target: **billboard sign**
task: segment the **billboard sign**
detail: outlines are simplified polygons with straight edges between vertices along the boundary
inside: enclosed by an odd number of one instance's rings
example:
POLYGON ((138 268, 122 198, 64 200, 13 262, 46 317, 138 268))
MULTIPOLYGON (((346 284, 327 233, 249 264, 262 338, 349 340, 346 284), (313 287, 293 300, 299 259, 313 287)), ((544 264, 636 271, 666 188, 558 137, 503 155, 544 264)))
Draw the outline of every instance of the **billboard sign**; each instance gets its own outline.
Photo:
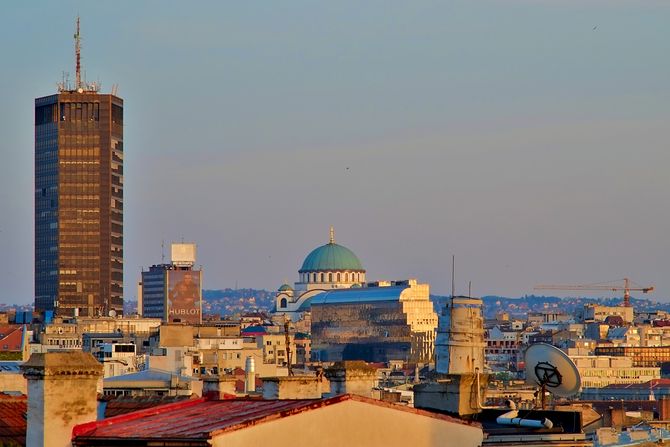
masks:
POLYGON ((167 277, 168 302, 167 305, 167 322, 183 322, 191 324, 200 324, 202 311, 201 294, 201 270, 169 270, 167 277))
POLYGON ((196 244, 190 243, 173 243, 171 246, 171 259, 173 264, 183 266, 193 266, 195 262, 196 258, 196 244))

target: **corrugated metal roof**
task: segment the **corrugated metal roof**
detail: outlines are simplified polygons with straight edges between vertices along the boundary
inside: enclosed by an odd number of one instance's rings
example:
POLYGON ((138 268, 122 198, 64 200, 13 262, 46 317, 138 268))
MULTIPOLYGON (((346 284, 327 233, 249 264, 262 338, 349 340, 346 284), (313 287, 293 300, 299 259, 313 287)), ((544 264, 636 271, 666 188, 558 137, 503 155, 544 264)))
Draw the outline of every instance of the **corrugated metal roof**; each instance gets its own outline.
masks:
POLYGON ((182 401, 190 399, 190 396, 120 396, 106 399, 104 414, 105 418, 110 418, 116 416, 122 415, 140 410, 182 401))
POLYGON ((447 416, 388 403, 353 395, 342 395, 331 398, 313 400, 267 400, 253 399, 207 400, 203 398, 161 406, 99 421, 78 425, 73 429, 73 437, 80 441, 95 438, 117 439, 186 440, 204 440, 225 432, 237 430, 252 425, 277 419, 339 403, 348 400, 354 400, 388 408, 466 425, 479 426, 479 424, 467 422, 447 416))
POLYGON ((9 396, 0 394, 0 445, 11 445, 15 443, 18 445, 26 445, 26 436, 27 424, 26 420, 27 406, 27 401, 26 396, 9 396))
POLYGON ((311 305, 320 304, 350 303, 355 302, 399 301, 401 293, 410 286, 389 286, 385 287, 366 287, 358 288, 336 289, 327 291, 319 294, 311 298, 311 305))

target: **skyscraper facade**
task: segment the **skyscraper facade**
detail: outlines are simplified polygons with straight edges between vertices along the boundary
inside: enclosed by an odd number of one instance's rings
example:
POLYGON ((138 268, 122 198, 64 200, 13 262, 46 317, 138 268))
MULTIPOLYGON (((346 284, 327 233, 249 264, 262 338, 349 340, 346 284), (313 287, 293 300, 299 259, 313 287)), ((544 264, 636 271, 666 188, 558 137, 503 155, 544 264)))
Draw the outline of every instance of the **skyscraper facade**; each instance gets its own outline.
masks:
POLYGON ((79 31, 75 36, 77 55, 77 79, 74 85, 62 84, 56 94, 35 99, 35 307, 37 311, 54 310, 57 315, 76 315, 89 316, 108 315, 113 311, 120 314, 123 308, 123 100, 113 94, 100 94, 98 85, 81 82, 79 66, 79 31))

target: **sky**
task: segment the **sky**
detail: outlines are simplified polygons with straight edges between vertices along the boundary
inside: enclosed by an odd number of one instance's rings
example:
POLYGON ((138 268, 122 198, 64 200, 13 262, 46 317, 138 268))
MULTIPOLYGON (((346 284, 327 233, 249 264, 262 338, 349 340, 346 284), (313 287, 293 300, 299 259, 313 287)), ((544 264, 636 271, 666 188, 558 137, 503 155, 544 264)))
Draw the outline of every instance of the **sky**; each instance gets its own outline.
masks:
POLYGON ((528 1, 352 1, 322 2, 289 0, 281 2, 62 1, 4 3, 0 15, 0 154, 0 304, 33 302, 33 260, 34 98, 54 93, 64 71, 74 74, 73 32, 76 15, 81 15, 83 65, 88 81, 99 80, 105 93, 116 83, 124 104, 124 178, 125 299, 135 299, 141 268, 161 262, 161 243, 196 241, 206 288, 247 287, 275 289, 284 282, 294 282, 303 259, 314 248, 327 242, 331 224, 337 242, 355 251, 366 269, 368 280, 416 278, 431 285, 431 293, 448 294, 451 289, 451 258, 456 255, 456 293, 465 293, 471 281, 473 295, 530 295, 536 283, 583 284, 629 277, 643 286, 656 285, 652 299, 670 302, 670 139, 670 3, 663 1, 528 1))

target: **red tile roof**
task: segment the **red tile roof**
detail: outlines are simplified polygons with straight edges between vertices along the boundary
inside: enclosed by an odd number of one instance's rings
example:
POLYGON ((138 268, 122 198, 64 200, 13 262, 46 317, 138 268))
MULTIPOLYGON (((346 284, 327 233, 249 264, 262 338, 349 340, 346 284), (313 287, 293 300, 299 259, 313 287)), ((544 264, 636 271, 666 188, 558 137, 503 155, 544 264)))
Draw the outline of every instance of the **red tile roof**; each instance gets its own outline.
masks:
POLYGON ((9 396, 4 394, 0 394, 0 445, 26 445, 26 436, 27 424, 26 420, 27 406, 27 401, 26 396, 9 396))
POLYGON ((23 332, 23 325, 0 325, 0 352, 20 351, 22 350, 23 332))
POLYGON ((21 329, 23 325, 7 324, 0 324, 0 338, 1 338, 13 332, 17 329, 21 329))
POLYGON ((73 429, 73 439, 83 440, 96 438, 113 439, 142 439, 163 440, 194 439, 205 440, 223 433, 335 404, 348 400, 354 400, 460 424, 477 426, 481 425, 453 418, 448 416, 353 395, 342 395, 326 399, 310 400, 267 400, 251 399, 209 400, 202 398, 165 405, 103 420, 79 425, 73 429))

